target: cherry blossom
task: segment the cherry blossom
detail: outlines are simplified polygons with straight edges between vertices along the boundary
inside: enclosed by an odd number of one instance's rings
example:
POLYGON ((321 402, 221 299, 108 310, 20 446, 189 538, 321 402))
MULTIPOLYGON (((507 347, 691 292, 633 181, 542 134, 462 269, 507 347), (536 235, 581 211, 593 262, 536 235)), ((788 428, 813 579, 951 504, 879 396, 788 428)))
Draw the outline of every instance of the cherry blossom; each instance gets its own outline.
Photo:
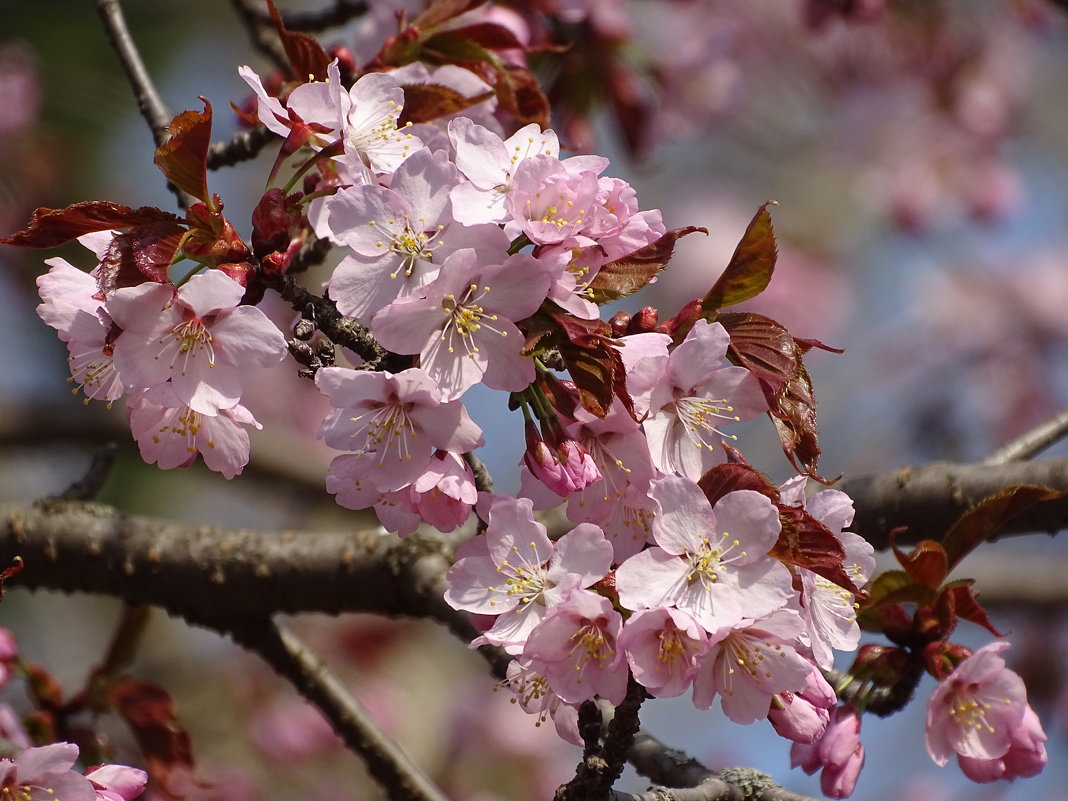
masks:
POLYGON ((626 622, 618 645, 625 653, 635 680, 645 686, 654 697, 670 697, 682 694, 689 686, 701 659, 708 650, 708 635, 688 613, 672 608, 658 608, 635 612, 626 622))
POLYGON ((553 606, 530 634, 522 653, 533 669, 544 675, 552 689, 567 703, 578 703, 599 696, 617 705, 625 698, 629 672, 627 660, 618 642, 622 627, 622 618, 608 599, 589 590, 572 589, 561 603, 553 606))
POLYGON ((774 696, 784 692, 800 692, 806 687, 813 668, 813 664, 798 653, 793 645, 804 624, 793 611, 783 610, 761 620, 744 622, 711 638, 708 652, 701 662, 694 680, 693 701, 698 708, 707 709, 718 694, 723 712, 735 723, 748 724, 766 717, 774 696))
POLYGON ((832 709, 826 729, 818 741, 810 744, 795 742, 790 750, 791 766, 800 766, 808 775, 822 770, 820 778, 822 793, 833 798, 846 798, 852 793, 865 759, 864 747, 860 742, 860 718, 852 707, 839 706, 832 709))
POLYGON ((512 178, 517 167, 524 159, 540 154, 552 157, 559 153, 559 144, 555 133, 551 130, 542 131, 536 124, 525 125, 504 141, 495 133, 463 116, 450 122, 448 132, 455 151, 455 164, 468 181, 453 188, 450 193, 456 219, 468 225, 479 223, 504 223, 509 216, 505 201, 512 187, 512 178))
POLYGON ((114 363, 112 338, 118 331, 113 329, 111 318, 100 301, 96 299, 97 285, 92 276, 59 258, 46 261, 52 268, 36 280, 42 302, 37 308, 37 313, 47 324, 56 329, 60 339, 66 343, 72 380, 77 383, 88 399, 96 399, 110 402, 122 396, 125 389, 114 363))
POLYGON ((37 798, 53 798, 64 801, 96 801, 97 796, 89 780, 72 768, 80 750, 69 741, 23 750, 14 759, 0 758, 0 786, 5 797, 30 799, 37 798))
POLYGON ((778 693, 774 696, 768 715, 769 721, 779 735, 795 742, 809 744, 815 742, 824 732, 829 721, 829 709, 835 705, 838 700, 833 688, 829 685, 816 665, 812 665, 810 674, 804 689, 798 692, 785 691, 778 693))
POLYGON ((526 339, 514 323, 534 313, 545 298, 551 278, 551 266, 525 254, 508 255, 500 264, 483 264, 473 249, 461 249, 444 259, 439 276, 423 290, 423 298, 397 301, 375 315, 370 328, 384 348, 400 354, 420 353, 420 367, 437 383, 444 399, 454 399, 479 382, 497 390, 520 391, 535 379, 534 359, 519 353, 526 339))
POLYGON ((147 773, 142 770, 122 765, 109 765, 97 766, 86 771, 84 775, 92 784, 96 794, 96 801, 129 801, 139 796, 143 791, 148 779, 147 773))
POLYGON ((721 324, 698 320, 683 342, 674 349, 665 361, 646 356, 637 362, 635 379, 639 384, 639 393, 648 405, 649 418, 644 423, 654 464, 661 472, 674 473, 696 480, 724 458, 720 440, 737 438, 723 434, 719 427, 753 417, 766 410, 767 403, 757 381, 747 369, 728 365, 725 358, 730 339, 721 324))
POLYGON ((512 219, 504 228, 511 235, 525 234, 535 244, 550 245, 559 243, 582 232, 588 223, 596 200, 599 187, 596 172, 587 169, 575 172, 558 159, 545 155, 533 155, 520 162, 514 173, 511 192, 507 194, 506 207, 512 219))
POLYGON ((537 716, 536 726, 543 725, 547 716, 551 718, 558 734, 562 739, 575 745, 582 746, 583 742, 578 730, 578 715, 576 707, 563 701, 549 685, 545 677, 523 664, 522 659, 514 659, 509 662, 507 670, 507 684, 515 695, 515 700, 524 711, 537 716))
POLYGON ((468 541, 457 550, 457 560, 448 572, 445 599, 454 608, 476 613, 498 615, 492 626, 477 640, 503 646, 511 653, 520 653, 528 636, 552 606, 559 603, 570 589, 589 587, 607 575, 612 559, 612 549, 599 528, 585 523, 564 535, 555 545, 549 540, 544 526, 534 520, 532 501, 502 497, 489 506, 487 534, 468 541))
POLYGON ((388 372, 357 372, 337 367, 327 367, 316 372, 316 384, 334 407, 321 425, 320 436, 334 449, 356 451, 350 456, 337 457, 331 467, 336 475, 338 463, 353 462, 355 472, 350 477, 357 482, 366 478, 379 493, 398 490, 413 483, 424 474, 436 448, 461 454, 483 445, 482 430, 471 421, 464 406, 458 401, 443 402, 433 382, 422 370, 411 368, 395 375, 388 372))
POLYGON ((944 766, 955 752, 967 774, 981 781, 1035 775, 1048 761, 1043 743, 1046 737, 1037 718, 1028 706, 1024 684, 1019 675, 1007 668, 1000 654, 1011 646, 1008 642, 1000 641, 984 646, 965 659, 939 684, 928 701, 926 719, 926 743, 929 754, 937 764, 944 766))
POLYGON ((530 474, 558 496, 565 497, 600 481, 602 477, 591 456, 583 446, 567 434, 557 422, 550 421, 542 426, 549 438, 544 438, 531 419, 525 421, 526 448, 523 461, 530 474))
MULTIPOLYGON (((800 609, 806 624, 806 632, 802 639, 810 646, 815 663, 824 668, 833 666, 833 649, 850 652, 855 651, 860 641, 861 633, 856 617, 856 599, 852 592, 809 570, 797 567, 802 586, 800 609)), ((844 569, 857 587, 862 587, 875 571, 874 547, 859 535, 843 530, 853 520, 853 501, 839 490, 828 489, 818 492, 806 501, 803 495, 807 477, 799 476, 785 483, 780 489, 780 502, 801 505, 818 521, 828 528, 845 549, 844 569)))
POLYGON ((126 406, 132 433, 138 444, 142 459, 149 464, 157 464, 161 470, 191 466, 199 452, 208 467, 230 479, 241 473, 249 458, 250 444, 246 426, 262 427, 245 407, 238 404, 211 414, 196 411, 181 402, 170 383, 157 386, 130 397, 126 406))
POLYGON ((167 286, 151 283, 116 290, 107 303, 107 310, 124 332, 116 339, 114 353, 115 363, 127 388, 153 388, 169 381, 180 403, 200 413, 214 415, 239 403, 242 392, 241 370, 251 365, 270 366, 279 363, 287 353, 284 337, 259 308, 240 304, 245 289, 219 269, 193 276, 178 292, 167 286))
POLYGON ((673 606, 691 613, 711 635, 740 622, 743 618, 756 619, 783 607, 791 596, 791 576, 785 565, 766 555, 777 539, 781 527, 776 509, 766 497, 754 491, 744 490, 727 493, 712 508, 698 486, 685 479, 666 477, 654 482, 651 494, 660 507, 651 525, 656 545, 629 558, 616 570, 616 585, 621 603, 630 610, 673 606))
POLYGON ((421 150, 396 169, 389 189, 379 186, 359 186, 342 189, 325 202, 327 227, 335 241, 353 251, 339 263, 329 282, 329 293, 343 313, 367 322, 380 310, 397 299, 415 296, 436 277, 444 260, 455 250, 474 247, 480 260, 499 264, 509 246, 509 239, 496 225, 464 226, 453 222, 447 192, 460 181, 457 171, 445 152, 421 150))

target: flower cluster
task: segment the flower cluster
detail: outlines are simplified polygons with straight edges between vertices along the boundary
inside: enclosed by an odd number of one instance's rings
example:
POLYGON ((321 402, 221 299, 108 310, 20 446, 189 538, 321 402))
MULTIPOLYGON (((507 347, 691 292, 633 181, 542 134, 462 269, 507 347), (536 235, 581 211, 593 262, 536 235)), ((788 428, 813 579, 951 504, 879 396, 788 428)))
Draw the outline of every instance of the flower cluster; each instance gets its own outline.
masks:
POLYGON ((116 238, 108 232, 86 235, 80 239, 100 259, 100 265, 89 275, 59 258, 49 260, 52 269, 37 280, 42 302, 37 311, 67 345, 72 376, 87 398, 111 402, 125 395, 131 427, 145 461, 166 468, 189 466, 200 452, 208 466, 230 478, 239 473, 248 460, 249 440, 245 425, 260 426, 242 403, 242 372, 253 366, 266 367, 280 363, 287 350, 281 333, 256 306, 239 305, 245 289, 219 269, 192 276, 182 287, 151 281, 102 293, 97 286, 108 266, 116 238))

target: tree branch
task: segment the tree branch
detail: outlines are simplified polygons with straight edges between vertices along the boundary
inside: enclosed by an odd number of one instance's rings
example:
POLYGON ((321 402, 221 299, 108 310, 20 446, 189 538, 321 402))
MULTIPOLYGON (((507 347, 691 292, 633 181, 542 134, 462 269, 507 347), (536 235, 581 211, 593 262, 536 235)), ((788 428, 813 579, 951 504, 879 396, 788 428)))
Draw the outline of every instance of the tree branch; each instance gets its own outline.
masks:
MULTIPOLYGON (((286 29, 293 31, 315 32, 343 25, 352 20, 367 13, 370 4, 365 0, 334 0, 333 5, 320 10, 308 11, 294 11, 282 12, 282 18, 286 29)), ((264 25, 272 25, 272 20, 267 12, 250 6, 249 11, 252 16, 259 19, 264 25)))
POLYGON ((253 128, 235 133, 231 140, 212 143, 209 147, 206 161, 207 169, 214 170, 224 167, 232 166, 238 163, 256 158, 265 146, 279 137, 264 125, 260 124, 253 128))
MULTIPOLYGON (((1022 485, 1037 485, 1059 490, 1068 490, 1068 459, 1048 459, 999 465, 938 463, 891 472, 843 479, 835 487, 853 498, 856 514, 851 529, 865 538, 878 550, 889 548, 888 535, 891 530, 903 526, 908 529, 899 542, 915 542, 927 538, 939 540, 962 513, 985 498, 1010 487, 1022 485)), ((1034 505, 1008 522, 997 536, 1043 532, 1052 534, 1068 526, 1068 497, 1034 505)))
POLYGON ((995 451, 991 456, 984 460, 983 464, 993 466, 1030 459, 1034 456, 1068 435, 1068 410, 1064 410, 1049 420, 995 451))
POLYGON ((380 730, 363 707, 319 658, 295 635, 272 621, 264 620, 235 626, 227 631, 235 641, 260 656, 280 675, 288 680, 303 696, 326 716, 337 733, 364 762, 370 774, 381 786, 392 801, 447 801, 446 797, 396 743, 380 730))
POLYGON ((290 74, 291 70, 290 63, 278 38, 269 17, 264 21, 256 0, 230 0, 232 5, 246 30, 254 47, 284 73, 290 74))

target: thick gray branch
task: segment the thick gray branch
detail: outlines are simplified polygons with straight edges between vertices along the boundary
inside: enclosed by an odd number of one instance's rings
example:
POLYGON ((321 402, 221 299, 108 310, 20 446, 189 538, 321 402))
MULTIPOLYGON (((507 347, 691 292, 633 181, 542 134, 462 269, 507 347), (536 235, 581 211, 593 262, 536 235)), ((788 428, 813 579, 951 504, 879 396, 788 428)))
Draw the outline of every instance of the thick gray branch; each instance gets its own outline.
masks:
MULTIPOLYGON (((853 498, 857 514, 850 529, 865 537, 877 550, 887 549, 889 532, 895 528, 908 527, 899 542, 915 542, 926 538, 939 539, 962 513, 985 498, 1009 487, 1020 485, 1037 485, 1059 490, 1068 490, 1068 459, 1048 459, 1028 462, 1012 462, 996 466, 941 463, 905 468, 899 471, 843 479, 835 487, 853 498)), ((999 535, 1043 532, 1054 533, 1068 526, 1068 498, 1036 504, 1007 523, 999 535)))

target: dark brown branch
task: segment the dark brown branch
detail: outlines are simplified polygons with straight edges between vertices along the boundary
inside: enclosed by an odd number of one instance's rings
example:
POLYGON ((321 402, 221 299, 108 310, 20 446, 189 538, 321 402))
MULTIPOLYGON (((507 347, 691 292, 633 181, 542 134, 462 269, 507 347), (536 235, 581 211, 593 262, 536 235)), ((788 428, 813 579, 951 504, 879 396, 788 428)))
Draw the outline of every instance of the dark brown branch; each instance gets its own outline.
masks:
POLYGON ((216 170, 223 167, 233 166, 238 163, 256 158, 263 148, 273 140, 278 139, 277 135, 262 124, 250 129, 237 132, 229 141, 212 143, 209 148, 206 161, 208 170, 216 170))
POLYGON ((637 794, 614 791, 608 796, 613 801, 814 801, 814 799, 791 792, 777 784, 764 774, 754 770, 734 768, 717 773, 708 769, 696 760, 677 750, 668 748, 653 736, 645 732, 638 732, 629 751, 628 759, 640 775, 660 785, 645 793, 637 794))
MULTIPOLYGON (((333 5, 320 10, 308 11, 294 11, 282 12, 282 18, 286 29, 293 31, 316 32, 343 25, 350 21, 367 13, 370 5, 364 0, 334 0, 333 5)), ((266 25, 272 24, 269 12, 251 6, 250 13, 266 25)))
POLYGON ((235 641, 260 656, 280 675, 288 680, 303 696, 326 716, 337 733, 354 753, 361 757, 370 773, 392 801, 447 801, 445 796, 394 741, 389 738, 373 721, 359 702, 316 655, 310 651, 300 639, 286 629, 270 621, 265 621, 238 626, 228 631, 235 641))
POLYGON ((291 71, 290 64, 269 16, 265 20, 261 14, 261 7, 267 5, 261 0, 230 0, 232 5, 246 30, 254 47, 278 68, 288 75, 291 71))
MULTIPOLYGON (((1037 485, 1059 490, 1068 490, 1068 459, 1050 459, 1025 462, 1014 462, 997 466, 938 463, 886 473, 846 478, 835 486, 854 500, 856 515, 851 528, 881 550, 888 548, 888 535, 891 530, 904 526, 908 529, 898 540, 903 543, 916 542, 924 538, 939 539, 962 513, 985 498, 1012 486, 1037 485)), ((1036 504, 1008 522, 998 535, 1044 532, 1052 534, 1068 526, 1068 498, 1036 504)))

